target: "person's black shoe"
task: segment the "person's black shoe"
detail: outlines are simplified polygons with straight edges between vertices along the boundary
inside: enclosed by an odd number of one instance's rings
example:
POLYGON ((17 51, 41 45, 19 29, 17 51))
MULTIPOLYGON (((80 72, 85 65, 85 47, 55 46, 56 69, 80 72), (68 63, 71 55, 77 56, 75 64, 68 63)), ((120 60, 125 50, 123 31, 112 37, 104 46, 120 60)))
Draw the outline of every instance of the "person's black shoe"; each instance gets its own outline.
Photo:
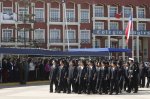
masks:
POLYGON ((137 93, 137 91, 132 92, 135 93, 137 93))
POLYGON ((110 92, 109 95, 112 95, 112 92, 110 92))

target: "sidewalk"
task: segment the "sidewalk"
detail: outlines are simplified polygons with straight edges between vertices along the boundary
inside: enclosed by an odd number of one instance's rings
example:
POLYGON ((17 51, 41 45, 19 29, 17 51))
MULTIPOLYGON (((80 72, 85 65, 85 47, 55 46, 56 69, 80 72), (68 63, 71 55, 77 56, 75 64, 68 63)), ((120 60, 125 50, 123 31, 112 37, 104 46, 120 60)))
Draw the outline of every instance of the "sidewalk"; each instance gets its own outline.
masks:
POLYGON ((6 83, 0 83, 0 89, 3 88, 17 87, 28 86, 42 85, 48 85, 49 83, 49 81, 30 81, 32 82, 27 82, 27 83, 22 85, 18 82, 6 83))

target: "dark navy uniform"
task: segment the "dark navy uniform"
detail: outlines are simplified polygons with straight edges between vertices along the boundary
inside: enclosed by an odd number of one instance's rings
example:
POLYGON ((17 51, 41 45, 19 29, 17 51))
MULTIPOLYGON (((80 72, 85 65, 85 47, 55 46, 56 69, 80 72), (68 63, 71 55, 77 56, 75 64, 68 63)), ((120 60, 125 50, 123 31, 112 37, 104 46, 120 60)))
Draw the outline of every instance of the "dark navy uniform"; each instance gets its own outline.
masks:
POLYGON ((53 64, 50 68, 50 73, 49 77, 50 83, 50 92, 53 92, 53 84, 55 84, 55 93, 57 91, 58 85, 57 74, 58 76, 58 66, 54 65, 53 64))
POLYGON ((87 87, 88 92, 87 92, 89 95, 91 90, 94 94, 95 93, 96 81, 96 67, 94 66, 89 66, 88 69, 88 75, 87 73, 88 77, 87 81, 88 83, 88 89, 87 87))

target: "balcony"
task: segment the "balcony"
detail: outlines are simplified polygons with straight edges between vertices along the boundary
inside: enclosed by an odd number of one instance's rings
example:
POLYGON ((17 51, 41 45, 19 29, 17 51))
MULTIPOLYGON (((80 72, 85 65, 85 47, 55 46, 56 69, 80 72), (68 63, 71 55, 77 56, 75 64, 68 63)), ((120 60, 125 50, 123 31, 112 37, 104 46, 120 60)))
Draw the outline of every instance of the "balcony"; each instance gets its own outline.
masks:
POLYGON ((49 43, 62 43, 62 40, 60 39, 49 39, 49 43))
POLYGON ((81 23, 89 23, 89 19, 81 19, 81 23))
POLYGON ((92 41, 90 39, 81 39, 81 44, 88 44, 92 41))
POLYGON ((44 22, 45 21, 44 18, 35 18, 35 22, 44 22))
POLYGON ((37 42, 38 43, 45 43, 45 39, 34 39, 33 41, 37 42))
POLYGON ((67 22, 75 22, 75 18, 67 18, 67 22))
MULTIPOLYGON (((77 39, 69 39, 69 43, 77 43, 77 39)), ((65 43, 68 43, 68 39, 65 39, 65 43)))
POLYGON ((8 42, 12 42, 11 38, 2 38, 1 42, 8 43, 8 42))
POLYGON ((50 22, 60 22, 61 21, 60 18, 50 18, 50 20, 49 18, 50 22))

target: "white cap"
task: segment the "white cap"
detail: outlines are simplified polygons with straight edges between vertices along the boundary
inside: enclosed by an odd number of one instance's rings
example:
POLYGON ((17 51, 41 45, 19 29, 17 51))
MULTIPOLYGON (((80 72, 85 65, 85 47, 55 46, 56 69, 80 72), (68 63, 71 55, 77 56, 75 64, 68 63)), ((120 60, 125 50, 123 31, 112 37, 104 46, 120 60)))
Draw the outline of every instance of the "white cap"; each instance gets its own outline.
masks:
POLYGON ((132 58, 130 58, 128 59, 134 61, 134 59, 132 58))

